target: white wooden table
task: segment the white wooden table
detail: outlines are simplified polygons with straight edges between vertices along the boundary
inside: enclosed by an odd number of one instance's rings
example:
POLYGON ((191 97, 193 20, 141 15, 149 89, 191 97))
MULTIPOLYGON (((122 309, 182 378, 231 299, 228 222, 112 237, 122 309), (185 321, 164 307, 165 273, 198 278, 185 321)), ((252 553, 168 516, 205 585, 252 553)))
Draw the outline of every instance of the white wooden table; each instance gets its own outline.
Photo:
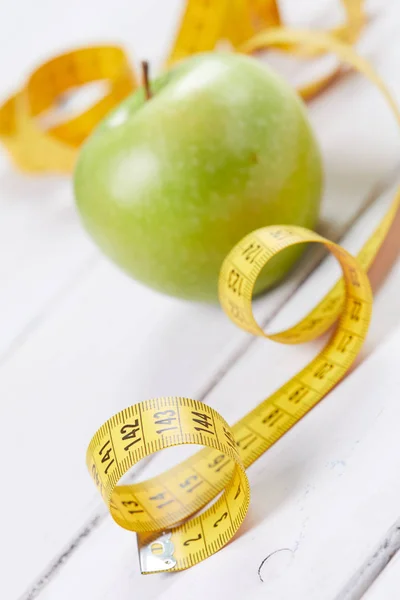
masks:
MULTIPOLYGON (((185 303, 159 295, 130 280, 99 254, 82 229, 75 212, 69 177, 28 177, 14 171, 5 155, 0 155, 0 407, 2 491, 0 505, 1 597, 10 600, 62 600, 199 599, 219 597, 323 600, 346 599, 388 600, 400 598, 400 437, 398 433, 400 414, 400 263, 395 264, 377 293, 373 322, 361 366, 249 470, 252 498, 250 513, 237 539, 217 555, 180 575, 140 576, 134 536, 113 523, 85 470, 85 450, 92 433, 112 413, 139 400, 159 395, 184 395, 209 402, 232 423, 292 375, 314 355, 321 342, 302 347, 285 347, 249 337, 232 326, 219 308, 185 303), (259 572, 260 563, 271 554, 259 572)), ((368 82, 349 74, 309 106, 310 116, 323 149, 327 177, 321 229, 353 251, 359 248, 388 203, 399 162, 399 135, 388 110, 368 82)), ((72 46, 103 41, 121 41, 134 57, 150 59, 155 69, 166 54, 183 3, 179 0, 71 0, 64 2, 16 0, 0 4, 0 94, 7 95, 40 60, 72 46)), ((260 320, 272 330, 296 321, 329 287, 337 274, 336 266, 327 259, 310 275, 319 257, 311 253, 287 282, 255 303, 260 320)), ((359 47, 382 74, 400 103, 400 6, 398 0, 368 4, 373 17, 359 47)), ((282 9, 295 25, 338 17, 335 0, 317 3, 282 0, 282 9)), ((140 477, 147 477, 165 465, 163 454, 143 468, 140 477)), ((400 236, 400 222, 391 242, 393 255, 400 236)))

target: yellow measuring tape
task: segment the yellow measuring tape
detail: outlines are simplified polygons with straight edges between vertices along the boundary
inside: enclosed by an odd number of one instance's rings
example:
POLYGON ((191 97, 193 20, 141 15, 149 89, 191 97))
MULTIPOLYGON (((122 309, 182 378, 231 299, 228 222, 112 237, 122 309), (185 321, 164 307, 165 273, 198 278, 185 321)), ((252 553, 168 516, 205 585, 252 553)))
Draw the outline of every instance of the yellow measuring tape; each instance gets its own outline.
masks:
MULTIPOLYGON (((54 171, 68 173, 72 171, 80 145, 108 112, 137 87, 137 80, 122 49, 114 46, 101 46, 80 49, 55 57, 31 74, 23 88, 0 107, 0 138, 15 163, 21 170, 29 172, 54 171), (108 90, 104 97, 86 111, 56 126, 46 128, 40 121, 40 116, 57 107, 65 94, 90 82, 99 80, 107 82, 108 90)), ((188 0, 186 8, 174 46, 167 61, 167 66, 197 52, 212 50, 221 39, 228 40, 234 49, 239 49, 244 42, 266 28, 280 26, 281 20, 276 0, 188 0)), ((331 31, 333 35, 349 43, 356 41, 365 22, 362 0, 342 0, 346 14, 346 24, 331 31)), ((337 75, 338 68, 331 73, 299 90, 303 98, 309 98, 322 89, 337 75)), ((302 56, 314 56, 321 51, 288 42, 281 45, 281 49, 302 56)))
MULTIPOLYGON (((137 532, 142 573, 182 570, 196 564, 218 551, 232 538, 244 519, 250 501, 250 490, 245 470, 325 396, 344 376, 354 361, 366 337, 372 311, 372 295, 366 270, 371 264, 389 229, 400 203, 400 194, 398 190, 389 210, 356 258, 339 246, 317 234, 299 227, 285 225, 266 227, 251 233, 235 246, 224 261, 220 274, 219 291, 221 305, 232 320, 248 332, 284 343, 300 343, 316 338, 324 332, 340 317, 336 330, 322 352, 305 368, 231 428, 215 410, 195 400, 178 397, 159 398, 136 404, 112 417, 98 430, 90 443, 87 454, 88 468, 115 521, 126 529, 137 532), (267 262, 284 248, 305 242, 322 243, 336 257, 343 271, 343 277, 305 319, 287 331, 267 336, 254 320, 251 303, 255 280, 267 262), (205 448, 165 473, 142 483, 117 486, 118 482, 130 468, 140 460, 160 450, 182 444, 202 444, 205 448), (204 512, 190 518, 220 493, 219 499, 204 512)), ((367 62, 360 57, 347 45, 330 35, 281 29, 271 29, 246 42, 245 51, 251 51, 266 47, 285 45, 308 46, 314 50, 334 52, 344 62, 368 77, 384 95, 400 124, 400 113, 383 82, 367 62)))
POLYGON ((0 107, 0 138, 9 152, 15 164, 22 170, 30 172, 45 171, 71 172, 74 166, 78 150, 84 140, 91 132, 97 123, 131 92, 135 84, 135 80, 123 50, 113 46, 101 46, 76 50, 57 57, 44 64, 30 76, 24 88, 0 107), (108 82, 108 91, 96 104, 74 118, 55 127, 45 129, 40 125, 38 117, 58 104, 62 95, 72 89, 96 80, 104 80, 108 82))

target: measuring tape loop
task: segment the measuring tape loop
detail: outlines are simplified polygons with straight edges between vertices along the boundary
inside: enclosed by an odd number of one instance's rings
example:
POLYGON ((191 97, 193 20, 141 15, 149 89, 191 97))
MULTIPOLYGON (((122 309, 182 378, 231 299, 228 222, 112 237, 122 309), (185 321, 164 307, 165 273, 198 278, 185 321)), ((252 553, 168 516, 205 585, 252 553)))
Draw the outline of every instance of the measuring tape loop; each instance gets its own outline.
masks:
POLYGON ((18 167, 27 172, 46 171, 71 172, 75 162, 78 148, 99 122, 120 102, 134 89, 135 79, 125 54, 121 48, 114 46, 101 46, 80 49, 60 55, 45 63, 32 73, 23 89, 0 107, 0 138, 18 167), (106 94, 86 111, 57 126, 46 129, 39 122, 39 116, 57 105, 65 92, 87 83, 98 80, 105 81, 109 84, 106 94))
MULTIPOLYGON (((103 117, 137 87, 135 76, 122 49, 115 46, 100 46, 80 49, 60 55, 45 63, 30 76, 26 84, 19 92, 0 107, 0 138, 17 166, 24 171, 30 172, 53 171, 65 173, 72 172, 79 147, 103 117), (109 88, 105 96, 87 110, 57 126, 46 128, 40 120, 42 114, 58 106, 63 93, 96 80, 108 81, 109 88)), ((243 44, 261 31, 282 25, 277 0, 188 0, 179 31, 166 64, 170 65, 195 53, 214 49, 220 40, 228 40, 234 49, 247 53, 243 44)), ((333 30, 331 34, 352 44, 356 41, 365 23, 363 0, 342 0, 346 16, 345 24, 333 30)), ((280 50, 296 55, 310 58, 325 52, 322 48, 300 43, 294 39, 280 42, 280 50)), ((298 90, 305 99, 311 98, 325 88, 340 72, 339 68, 298 90)))
MULTIPOLYGON (((280 44, 292 43, 308 44, 314 48, 334 53, 342 61, 358 71, 373 83, 381 93, 391 109, 399 126, 400 122, 400 110, 383 81, 369 63, 355 52, 352 48, 325 33, 294 30, 286 28, 276 28, 259 34, 245 44, 242 51, 251 52, 268 47, 279 47, 280 44)), ((335 322, 342 308, 344 295, 343 281, 339 281, 334 287, 300 324, 289 330, 284 335, 270 336, 270 338, 282 343, 305 342, 321 335, 335 322)), ((397 190, 393 201, 388 211, 378 226, 365 243, 357 256, 360 266, 366 270, 371 266, 389 230, 400 204, 400 190, 397 190)))
POLYGON ((235 533, 244 519, 248 508, 250 491, 247 477, 230 428, 223 418, 213 409, 195 400, 176 397, 166 397, 140 403, 122 411, 110 419, 97 431, 90 444, 87 456, 88 468, 115 521, 127 529, 138 532, 142 568, 145 573, 186 568, 192 565, 192 555, 196 556, 196 561, 205 559, 223 546, 235 533), (126 472, 141 459, 163 449, 181 444, 203 445, 207 447, 176 467, 159 476, 140 484, 116 486, 126 472), (210 508, 199 516, 171 529, 160 537, 159 531, 167 529, 196 512, 222 491, 222 495, 210 508))

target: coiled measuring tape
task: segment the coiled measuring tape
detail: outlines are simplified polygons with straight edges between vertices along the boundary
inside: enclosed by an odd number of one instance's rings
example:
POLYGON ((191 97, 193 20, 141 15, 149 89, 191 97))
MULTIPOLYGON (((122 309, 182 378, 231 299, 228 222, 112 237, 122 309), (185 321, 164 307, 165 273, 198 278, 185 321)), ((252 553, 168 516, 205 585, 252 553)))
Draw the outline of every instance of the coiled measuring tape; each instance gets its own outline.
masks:
MULTIPOLYGON (((244 520, 250 499, 250 489, 245 470, 324 397, 344 376, 354 361, 366 337, 372 311, 372 294, 366 271, 373 261, 386 235, 400 204, 399 189, 389 210, 356 258, 339 246, 313 232, 294 226, 270 226, 251 233, 235 246, 223 263, 219 281, 219 297, 223 309, 236 324, 250 333, 287 344, 300 343, 314 339, 326 331, 339 318, 338 325, 327 345, 311 363, 232 427, 212 408, 195 400, 178 397, 159 398, 136 404, 116 414, 97 431, 90 443, 87 454, 87 466, 115 521, 124 528, 137 532, 141 569, 142 573, 177 571, 193 566, 221 549, 233 536, 244 520), (262 269, 272 257, 289 246, 305 242, 321 243, 336 257, 344 276, 306 318, 289 330, 273 335, 266 335, 253 318, 251 302, 255 282, 262 269), (160 450, 182 444, 201 445, 205 448, 160 476, 134 485, 118 485, 118 481, 138 461, 160 450), (220 498, 204 512, 193 516, 221 492, 220 498)), ((385 85, 370 65, 348 46, 330 35, 273 28, 246 43, 246 51, 252 51, 269 46, 292 45, 306 46, 315 51, 330 51, 371 80, 384 95, 400 126, 400 113, 385 85)))
POLYGON ((31 75, 23 88, 0 107, 0 138, 9 152, 14 162, 21 170, 29 172, 46 171, 71 172, 74 165, 79 147, 98 122, 131 92, 135 84, 135 79, 123 50, 113 46, 100 46, 76 50, 56 57, 44 64, 31 75), (67 121, 54 127, 45 129, 40 125, 38 117, 59 103, 62 95, 72 89, 97 80, 108 81, 108 90, 103 97, 86 111, 67 121))
MULTIPOLYGON (((101 46, 79 49, 53 58, 31 74, 23 88, 0 107, 0 138, 18 169, 29 172, 52 171, 70 173, 73 169, 79 147, 97 124, 108 112, 137 87, 137 80, 122 49, 114 46, 101 46), (100 100, 86 111, 56 126, 45 128, 39 117, 45 112, 57 107, 65 94, 87 83, 98 80, 107 82, 108 90, 100 100)), ((233 48, 245 52, 240 46, 259 32, 267 28, 279 26, 281 21, 276 0, 188 0, 177 37, 167 62, 167 66, 196 52, 212 50, 220 39, 228 40, 233 48)), ((342 0, 346 15, 346 23, 332 31, 333 35, 349 43, 356 41, 365 22, 362 0, 342 0)), ((331 73, 299 90, 303 98, 309 98, 325 87, 337 74, 338 68, 331 73)), ((280 49, 301 56, 313 56, 321 51, 288 42, 280 45, 280 49)))

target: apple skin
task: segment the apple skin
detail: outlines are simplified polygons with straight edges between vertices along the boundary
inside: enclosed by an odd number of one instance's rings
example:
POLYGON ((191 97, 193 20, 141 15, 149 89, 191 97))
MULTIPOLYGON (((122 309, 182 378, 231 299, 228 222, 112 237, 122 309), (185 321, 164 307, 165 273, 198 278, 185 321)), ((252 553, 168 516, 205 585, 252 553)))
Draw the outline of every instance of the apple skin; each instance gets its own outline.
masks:
MULTIPOLYGON (((223 53, 204 53, 186 60, 151 83, 153 97, 146 102, 143 88, 139 89, 108 115, 85 143, 79 155, 75 172, 74 185, 77 206, 87 230, 105 253, 134 278, 161 292, 192 300, 217 301, 219 270, 226 255, 239 240, 254 229, 273 224, 294 224, 313 229, 318 217, 323 177, 320 154, 303 105, 294 90, 274 72, 254 59, 239 54, 223 53)), ((302 245, 284 250, 264 268, 257 283, 257 293, 276 284, 291 268, 304 249, 302 245)))

